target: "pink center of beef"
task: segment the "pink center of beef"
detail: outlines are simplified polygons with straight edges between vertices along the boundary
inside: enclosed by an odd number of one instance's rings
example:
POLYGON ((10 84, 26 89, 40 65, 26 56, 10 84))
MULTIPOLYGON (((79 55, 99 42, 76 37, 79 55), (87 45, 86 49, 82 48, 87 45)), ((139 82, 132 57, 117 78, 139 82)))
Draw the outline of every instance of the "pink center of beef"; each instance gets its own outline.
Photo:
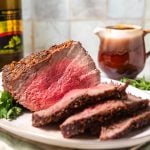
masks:
POLYGON ((46 66, 39 71, 38 71, 37 75, 31 82, 31 83, 24 92, 22 97, 25 97, 26 101, 21 103, 28 108, 32 108, 30 109, 36 111, 38 110, 45 109, 53 105, 59 101, 65 94, 66 93, 72 89, 86 88, 87 87, 92 86, 89 84, 93 84, 89 78, 90 81, 87 81, 88 77, 80 78, 82 76, 88 73, 88 69, 86 65, 80 65, 80 63, 73 63, 75 64, 69 66, 72 60, 66 58, 62 60, 61 60, 54 64, 53 62, 49 68, 49 65, 46 66))

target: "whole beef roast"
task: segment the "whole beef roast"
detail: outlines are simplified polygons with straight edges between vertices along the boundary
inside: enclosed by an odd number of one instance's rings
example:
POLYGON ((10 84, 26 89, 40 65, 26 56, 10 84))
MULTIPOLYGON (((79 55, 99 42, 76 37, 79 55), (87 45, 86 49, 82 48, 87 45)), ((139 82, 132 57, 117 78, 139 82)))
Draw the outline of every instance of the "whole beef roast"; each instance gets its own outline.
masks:
POLYGON ((119 121, 111 125, 104 127, 102 127, 100 135, 100 140, 107 140, 120 138, 126 135, 132 131, 137 130, 146 126, 150 126, 150 109, 146 110, 145 110, 141 112, 140 112, 137 114, 124 120, 119 121))
POLYGON ((89 130, 91 131, 95 130, 94 133, 95 134, 99 134, 100 132, 101 126, 107 125, 112 123, 120 119, 121 118, 125 118, 125 117, 133 115, 136 112, 143 109, 147 108, 149 104, 149 100, 141 100, 137 101, 133 100, 119 100, 115 99, 117 100, 109 100, 103 103, 96 105, 93 107, 88 108, 83 111, 68 118, 60 127, 62 133, 64 137, 68 138, 72 137, 76 135, 82 134, 89 130))
POLYGON ((76 89, 69 92, 58 102, 54 105, 44 110, 38 111, 33 113, 32 118, 32 122, 33 126, 37 126, 36 127, 44 125, 49 123, 61 121, 64 121, 65 119, 73 114, 82 110, 86 107, 110 98, 116 98, 121 99, 125 97, 126 97, 125 88, 126 90, 127 84, 123 85, 104 84, 103 85, 102 83, 97 86, 89 88, 81 89, 76 89))
POLYGON ((69 41, 62 44, 53 46, 47 50, 39 51, 41 52, 34 53, 18 62, 12 62, 11 64, 4 66, 2 74, 3 86, 5 90, 9 91, 16 100, 22 105, 28 109, 32 111, 36 111, 40 110, 45 109, 55 104, 68 92, 73 89, 79 89, 91 87, 96 86, 100 81, 100 75, 91 57, 87 53, 80 43, 75 41, 69 41))

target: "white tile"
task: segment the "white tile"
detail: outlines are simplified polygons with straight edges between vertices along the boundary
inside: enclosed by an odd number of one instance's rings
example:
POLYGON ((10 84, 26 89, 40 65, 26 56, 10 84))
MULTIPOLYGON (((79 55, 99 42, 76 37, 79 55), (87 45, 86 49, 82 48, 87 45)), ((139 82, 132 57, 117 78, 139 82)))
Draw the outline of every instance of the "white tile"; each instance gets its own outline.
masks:
POLYGON ((145 18, 150 19, 150 0, 146 0, 145 11, 145 18))
POLYGON ((33 3, 33 8, 34 6, 33 11, 34 19, 37 20, 45 20, 43 21, 47 20, 54 19, 64 20, 69 19, 69 3, 68 1, 70 0, 43 0, 45 1, 41 0, 34 0, 33 3))
POLYGON ((70 0, 71 10, 71 19, 89 19, 104 18, 106 15, 107 1, 105 0, 70 0))
POLYGON ((28 20, 27 20, 23 22, 23 36, 24 50, 24 54, 25 56, 29 54, 33 51, 32 46, 32 22, 28 20))
POLYGON ((42 21, 38 22, 34 22, 34 44, 35 50, 39 50, 47 48, 55 44, 63 42, 69 39, 69 22, 67 21, 53 21, 55 20, 48 22, 43 21, 42 23, 42 21))
POLYGON ((108 16, 114 18, 142 18, 144 14, 144 2, 146 1, 142 0, 108 0, 108 16))
POLYGON ((104 26, 108 26, 118 24, 133 24, 141 26, 143 25, 143 21, 140 19, 106 19, 104 20, 98 21, 102 23, 100 24, 104 24, 104 26))
POLYGON ((132 24, 136 25, 143 26, 143 22, 142 19, 121 19, 120 22, 126 24, 132 24))
POLYGON ((32 17, 32 0, 22 0, 22 13, 24 21, 25 20, 33 18, 32 17))

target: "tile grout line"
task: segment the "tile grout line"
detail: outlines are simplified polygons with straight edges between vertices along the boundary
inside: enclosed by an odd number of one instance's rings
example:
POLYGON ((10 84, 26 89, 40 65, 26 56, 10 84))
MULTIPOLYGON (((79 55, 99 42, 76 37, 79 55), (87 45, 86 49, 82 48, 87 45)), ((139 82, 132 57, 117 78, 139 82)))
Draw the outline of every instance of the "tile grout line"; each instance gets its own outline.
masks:
POLYGON ((146 0, 144 0, 144 10, 142 19, 141 23, 142 21, 142 27, 146 26, 145 25, 146 15, 146 2, 147 4, 146 0))
POLYGON ((69 9, 68 7, 69 11, 69 17, 68 21, 69 27, 68 31, 69 33, 69 37, 67 38, 72 39, 71 34, 71 21, 72 23, 71 18, 71 0, 68 0, 69 5, 68 3, 68 5, 69 9))
POLYGON ((108 0, 106 0, 106 7, 105 14, 105 18, 106 20, 109 19, 108 10, 108 0))
POLYGON ((33 8, 34 4, 34 1, 30 1, 31 7, 31 33, 32 31, 31 35, 32 39, 31 37, 32 41, 32 52, 35 52, 35 39, 34 32, 35 34, 34 24, 35 26, 34 21, 34 15, 33 11, 34 7, 33 8))

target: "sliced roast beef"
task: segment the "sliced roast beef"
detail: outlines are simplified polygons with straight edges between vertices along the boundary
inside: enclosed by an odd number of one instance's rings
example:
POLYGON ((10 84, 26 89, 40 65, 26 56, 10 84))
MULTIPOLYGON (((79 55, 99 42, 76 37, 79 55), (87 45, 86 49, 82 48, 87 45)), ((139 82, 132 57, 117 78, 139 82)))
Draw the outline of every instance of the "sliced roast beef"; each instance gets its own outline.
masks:
POLYGON ((55 122, 62 121, 73 114, 80 111, 84 108, 88 106, 102 101, 111 98, 120 98, 120 99, 126 96, 125 90, 127 86, 126 84, 124 85, 116 86, 118 85, 108 84, 98 84, 100 85, 91 88, 83 89, 79 89, 73 90, 69 92, 58 102, 54 105, 44 110, 38 111, 39 112, 34 112, 32 116, 32 122, 33 126, 41 126, 50 123, 55 122))
POLYGON ((104 140, 115 139, 120 138, 126 135, 132 131, 142 128, 146 126, 150 126, 150 109, 142 112, 141 112, 134 116, 124 120, 118 122, 106 127, 102 127, 101 130, 100 136, 100 140, 104 140))
POLYGON ((150 100, 141 100, 137 101, 127 100, 108 100, 108 101, 86 109, 82 112, 72 116, 67 119, 60 127, 62 133, 64 137, 69 138, 83 133, 89 129, 90 131, 95 130, 94 135, 97 132, 100 133, 100 127, 104 125, 107 125, 118 120, 118 119, 126 117, 131 115, 137 111, 145 108, 148 107, 149 101, 150 100), (94 125, 94 129, 93 130, 93 125, 94 125))
POLYGON ((10 92, 15 99, 22 105, 28 109, 32 111, 36 111, 48 108, 56 103, 68 92, 73 89, 79 89, 91 87, 96 86, 100 81, 100 75, 92 59, 85 50, 79 42, 69 41, 62 44, 53 46, 47 50, 39 51, 41 52, 34 53, 18 62, 12 62, 11 64, 4 66, 2 74, 3 84, 4 89, 10 92))

